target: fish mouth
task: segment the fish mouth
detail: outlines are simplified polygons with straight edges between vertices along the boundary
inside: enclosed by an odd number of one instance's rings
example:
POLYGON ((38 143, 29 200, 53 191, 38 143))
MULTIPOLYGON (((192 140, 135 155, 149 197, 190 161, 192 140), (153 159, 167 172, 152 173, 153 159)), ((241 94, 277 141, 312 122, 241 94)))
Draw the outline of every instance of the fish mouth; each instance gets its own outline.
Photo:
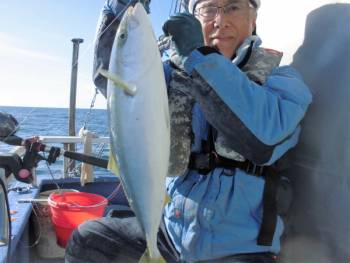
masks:
POLYGON ((127 15, 128 17, 133 15, 134 11, 134 5, 133 7, 132 5, 128 7, 125 13, 126 17, 127 15))
POLYGON ((146 12, 142 4, 138 2, 134 5, 136 6, 129 6, 127 10, 126 11, 125 15, 127 16, 128 20, 128 22, 131 28, 134 28, 140 25, 139 16, 140 18, 140 12, 146 12))

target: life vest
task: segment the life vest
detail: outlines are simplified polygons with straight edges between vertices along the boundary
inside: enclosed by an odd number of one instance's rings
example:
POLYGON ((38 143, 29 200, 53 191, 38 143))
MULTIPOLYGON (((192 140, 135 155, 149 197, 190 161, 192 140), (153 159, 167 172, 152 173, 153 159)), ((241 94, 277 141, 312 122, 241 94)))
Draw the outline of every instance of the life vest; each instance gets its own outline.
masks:
MULTIPOLYGON (((195 100, 189 89, 194 85, 199 85, 193 79, 184 72, 180 70, 173 70, 171 73, 171 78, 168 91, 171 129, 171 148, 169 172, 169 176, 179 176, 184 175, 187 169, 197 170, 204 175, 217 167, 232 169, 238 168, 245 171, 253 176, 263 176, 265 179, 265 185, 263 199, 263 216, 259 235, 257 241, 258 245, 269 246, 271 245, 277 221, 277 207, 276 198, 279 179, 278 173, 274 166, 260 166, 255 164, 247 158, 230 147, 228 141, 223 134, 211 128, 209 134, 207 141, 203 141, 202 150, 200 153, 191 152, 191 146, 194 134, 192 131, 192 110, 195 100)), ((258 48, 253 48, 252 43, 247 51, 244 59, 239 63, 238 67, 253 81, 259 84, 263 84, 273 69, 279 65, 282 55, 281 53, 273 50, 258 48)))

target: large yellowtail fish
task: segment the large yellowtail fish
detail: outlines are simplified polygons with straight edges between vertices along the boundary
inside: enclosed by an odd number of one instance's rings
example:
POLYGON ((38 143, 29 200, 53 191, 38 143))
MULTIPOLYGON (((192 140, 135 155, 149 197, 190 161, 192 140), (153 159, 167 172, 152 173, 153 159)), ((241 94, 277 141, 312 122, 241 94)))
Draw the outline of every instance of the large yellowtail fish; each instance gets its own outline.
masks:
POLYGON ((120 176, 122 183, 130 204, 144 232, 147 243, 147 250, 141 260, 143 262, 165 262, 157 249, 157 234, 163 210, 165 195, 165 180, 168 170, 170 146, 170 128, 167 91, 161 58, 151 24, 146 12, 141 4, 136 4, 134 8, 130 6, 124 15, 117 32, 113 47, 108 71, 100 69, 100 73, 108 78, 108 86, 107 93, 110 135, 111 154, 109 163, 113 171, 120 176))

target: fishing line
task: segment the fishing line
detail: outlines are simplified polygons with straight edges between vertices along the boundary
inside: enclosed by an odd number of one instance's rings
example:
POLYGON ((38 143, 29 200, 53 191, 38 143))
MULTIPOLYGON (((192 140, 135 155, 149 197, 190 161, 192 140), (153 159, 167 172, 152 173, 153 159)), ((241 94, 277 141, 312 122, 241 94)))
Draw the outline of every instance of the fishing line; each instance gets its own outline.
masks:
POLYGON ((105 148, 106 144, 107 143, 100 143, 96 150, 98 158, 99 157, 101 157, 105 148))
MULTIPOLYGON (((129 7, 132 5, 132 1, 129 1, 129 2, 120 12, 108 25, 107 27, 96 36, 96 39, 100 38, 112 25, 116 20, 120 18, 120 16, 124 14, 124 13, 127 9, 129 7)), ((37 108, 32 108, 30 112, 19 122, 18 123, 17 127, 13 130, 11 134, 12 134, 17 130, 18 130, 33 112, 37 111, 37 108)), ((95 89, 95 93, 92 101, 90 106, 90 110, 89 111, 85 117, 84 126, 85 126, 90 117, 91 113, 91 110, 94 105, 98 93, 97 89, 95 89)), ((81 59, 83 59, 87 56, 88 52, 91 48, 93 45, 95 41, 94 41, 88 45, 86 49, 82 52, 81 59)), ((53 179, 55 180, 52 173, 51 169, 50 169, 48 164, 46 164, 48 168, 50 174, 53 179)), ((73 67, 77 65, 78 64, 78 60, 74 62, 73 67)), ((75 161, 69 159, 69 164, 71 164, 75 161)), ((11 135, 9 135, 4 139, 6 140, 11 135)), ((172 0, 172 7, 174 3, 174 0, 172 0)), ((100 154, 103 150, 103 147, 100 151, 100 154)), ((57 184, 57 188, 59 189, 59 187, 57 184)))
MULTIPOLYGON (((132 3, 131 0, 121 11, 111 22, 105 29, 96 36, 96 39, 101 37, 109 28, 125 11, 132 3)), ((30 114, 31 114, 37 110, 36 108, 33 108, 25 117, 22 121, 18 123, 18 125, 5 139, 5 140, 15 132, 15 131, 19 129, 20 125, 24 123, 30 114)), ((83 52, 81 56, 81 59, 84 59, 93 45, 94 44, 94 40, 93 42, 88 45, 88 46, 83 52)), ((74 67, 78 64, 78 60, 74 62, 72 67, 74 67)))
MULTIPOLYGON (((105 29, 96 36, 96 38, 100 38, 109 28, 125 11, 132 3, 132 1, 130 1, 121 11, 111 22, 105 29)), ((11 134, 17 130, 18 130, 20 126, 28 117, 31 114, 35 111, 37 110, 37 108, 33 108, 26 116, 22 121, 18 123, 18 125, 11 134)), ((91 44, 89 44, 87 48, 86 48, 81 56, 82 60, 84 58, 93 45, 94 44, 94 40, 91 44)), ((74 68, 78 63, 78 61, 75 61, 75 63, 73 65, 74 68)), ((9 135, 4 139, 6 139, 11 135, 9 135)), ((95 98, 96 96, 98 94, 95 94, 95 98)), ((96 98, 93 99, 96 100, 96 98)), ((95 102, 94 100, 93 103, 95 102)))
MULTIPOLYGON (((96 39, 100 38, 111 26, 116 20, 120 18, 120 17, 132 3, 132 1, 130 1, 120 12, 108 25, 105 29, 98 34, 95 38, 86 48, 82 53, 80 57, 80 61, 84 59, 87 55, 90 50, 94 44, 96 39)), ((77 66, 78 62, 78 60, 77 60, 73 62, 72 67, 73 67, 77 66)), ((69 73, 68 70, 67 73, 69 73)))
MULTIPOLYGON (((56 186, 58 190, 61 190, 61 188, 58 184, 55 178, 54 177, 54 176, 47 160, 45 162, 45 163, 49 172, 50 175, 53 181, 53 182, 56 186)), ((43 154, 45 159, 46 159, 46 155, 45 152, 43 154)))
MULTIPOLYGON (((127 9, 128 8, 132 5, 132 1, 129 1, 128 3, 120 12, 107 26, 107 27, 96 36, 95 39, 99 39, 113 24, 114 22, 122 16, 127 9)), ((92 107, 93 109, 97 96, 99 93, 97 88, 95 88, 95 93, 91 102, 89 110, 85 117, 85 118, 83 125, 84 130, 86 126, 91 117, 92 107)), ((82 60, 86 56, 88 52, 94 44, 95 40, 92 43, 91 42, 82 54, 81 57, 82 60)), ((74 162, 73 160, 69 160, 69 165, 66 167, 68 167, 74 162)), ((75 61, 73 65, 73 67, 77 65, 79 61, 75 61)), ((72 170, 74 170, 79 166, 77 166, 72 170)), ((67 172, 69 171, 64 171, 67 172)))
POLYGON ((174 4, 174 0, 171 1, 171 6, 170 7, 168 16, 171 16, 174 4))
MULTIPOLYGON (((120 12, 110 23, 105 29, 98 34, 95 38, 96 39, 100 38, 110 27, 116 20, 120 18, 120 16, 124 14, 124 13, 127 9, 128 8, 133 4, 133 1, 131 0, 128 3, 120 12)), ((87 53, 93 45, 94 44, 94 40, 91 44, 90 43, 86 49, 85 48, 83 55, 82 53, 82 58, 84 58, 87 53)), ((171 6, 169 14, 169 16, 171 15, 172 5, 173 7, 174 0, 172 0, 171 6)), ((74 66, 76 66, 78 62, 75 62, 74 66)), ((176 4, 177 2, 179 0, 176 0, 176 4)), ((140 2, 139 0, 138 2, 140 2)))
MULTIPOLYGON (((108 202, 110 201, 119 194, 119 191, 121 187, 122 183, 120 181, 118 185, 106 198, 108 201, 108 202)), ((83 208, 90 207, 98 207, 106 203, 104 201, 100 201, 102 202, 92 205, 88 205, 84 206, 74 202, 69 202, 75 207, 83 208)), ((65 192, 61 192, 61 195, 65 194, 63 193, 65 192)), ((108 206, 108 203, 107 204, 108 206)))
MULTIPOLYGON (((121 182, 119 182, 118 186, 114 189, 110 195, 105 198, 109 201, 110 201, 119 194, 119 191, 121 187, 121 182)), ((88 205, 84 206, 74 202, 70 202, 73 206, 81 208, 92 207, 98 207, 106 203, 104 201, 100 201, 102 202, 92 205, 88 205)), ((64 192, 61 192, 61 194, 64 194, 64 192)), ((108 203, 107 204, 108 206, 108 203)))
POLYGON ((181 0, 177 0, 176 3, 175 11, 176 13, 180 12, 181 2, 181 0))
POLYGON ((119 190, 122 184, 121 181, 120 181, 118 185, 113 191, 107 198, 110 202, 119 192, 119 190))
POLYGON ((31 248, 37 245, 38 245, 42 235, 42 225, 41 227, 40 223, 39 214, 38 216, 37 211, 39 211, 39 207, 37 203, 35 202, 31 202, 32 210, 34 215, 36 219, 35 221, 37 222, 39 231, 38 236, 36 240, 31 245, 27 246, 27 248, 31 248))
MULTIPOLYGON (((108 25, 105 29, 98 34, 95 38, 96 39, 100 38, 110 27, 116 20, 120 18, 120 16, 124 14, 124 13, 127 9, 129 7, 132 5, 132 1, 129 1, 129 2, 120 12, 108 25)), ((94 44, 95 40, 93 42, 88 45, 88 46, 84 51, 81 56, 82 58, 83 59, 94 44)), ((73 65, 73 67, 77 65, 78 63, 78 61, 76 61, 73 65)))
MULTIPOLYGON (((37 213, 35 208, 39 209, 37 205, 33 200, 31 203, 30 201, 31 209, 36 219, 36 221, 38 225, 39 231, 38 237, 33 243, 28 245, 24 244, 24 241, 19 240, 18 242, 22 244, 24 248, 32 248, 36 246, 39 242, 41 238, 42 235, 41 226, 39 222, 39 217, 37 213), (35 205, 35 206, 34 208, 33 202, 35 205)), ((28 242, 29 244, 29 239, 28 242)))

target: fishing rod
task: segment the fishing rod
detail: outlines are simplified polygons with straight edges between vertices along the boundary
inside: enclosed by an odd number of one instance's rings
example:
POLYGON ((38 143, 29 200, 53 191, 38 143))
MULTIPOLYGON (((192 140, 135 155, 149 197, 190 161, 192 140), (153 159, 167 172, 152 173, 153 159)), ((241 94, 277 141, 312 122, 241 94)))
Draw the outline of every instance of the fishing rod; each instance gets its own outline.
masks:
POLYGON ((90 155, 64 150, 58 147, 46 145, 40 142, 39 137, 34 137, 27 139, 23 139, 15 135, 4 138, 0 138, 1 141, 10 145, 19 146, 23 146, 25 149, 25 153, 22 159, 17 153, 9 154, 2 154, 0 157, 0 167, 5 168, 6 177, 8 177, 12 172, 17 180, 28 184, 33 182, 32 169, 36 167, 40 161, 45 160, 50 165, 56 161, 58 157, 63 156, 67 158, 103 168, 107 169, 108 164, 108 160, 102 158, 98 158, 90 155), (48 153, 48 157, 44 157, 41 153, 48 153))

